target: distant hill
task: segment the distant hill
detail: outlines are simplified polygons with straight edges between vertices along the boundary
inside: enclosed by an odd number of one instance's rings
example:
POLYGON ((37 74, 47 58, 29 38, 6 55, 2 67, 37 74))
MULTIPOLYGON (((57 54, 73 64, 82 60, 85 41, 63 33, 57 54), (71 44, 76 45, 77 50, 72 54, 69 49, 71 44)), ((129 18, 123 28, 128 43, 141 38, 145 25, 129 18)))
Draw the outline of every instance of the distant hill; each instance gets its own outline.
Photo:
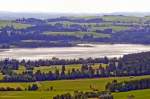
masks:
POLYGON ((2 20, 6 19, 4 20, 8 19, 6 20, 11 19, 26 18, 31 18, 44 19, 53 18, 65 16, 91 16, 92 15, 93 16, 98 14, 94 14, 80 13, 75 14, 71 13, 44 13, 40 12, 42 13, 38 12, 40 13, 35 13, 21 12, 0 12, 0 19, 4 19, 2 20))
POLYGON ((150 12, 140 12, 142 13, 138 12, 122 12, 106 13, 46 13, 40 12, 36 13, 22 12, 5 12, 1 11, 0 14, 0 19, 3 20, 9 20, 21 18, 33 18, 44 19, 53 18, 65 16, 95 16, 110 15, 119 15, 134 16, 149 16, 150 14, 150 12))

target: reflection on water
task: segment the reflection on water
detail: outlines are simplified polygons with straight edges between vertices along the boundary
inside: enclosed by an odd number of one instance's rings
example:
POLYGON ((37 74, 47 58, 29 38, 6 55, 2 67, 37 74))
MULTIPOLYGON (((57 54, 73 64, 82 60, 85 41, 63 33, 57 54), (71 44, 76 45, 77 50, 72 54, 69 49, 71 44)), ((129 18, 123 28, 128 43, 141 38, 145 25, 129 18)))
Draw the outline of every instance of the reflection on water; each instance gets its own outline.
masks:
POLYGON ((105 56, 112 57, 119 57, 125 54, 141 52, 150 51, 150 45, 146 45, 128 44, 92 44, 91 47, 84 46, 72 47, 50 48, 34 48, 30 49, 24 48, 17 48, 2 50, 0 52, 0 59, 8 58, 23 59, 29 59, 33 60, 42 59, 48 59, 54 57, 62 58, 64 59, 75 58, 79 58, 96 57, 101 57, 105 56))

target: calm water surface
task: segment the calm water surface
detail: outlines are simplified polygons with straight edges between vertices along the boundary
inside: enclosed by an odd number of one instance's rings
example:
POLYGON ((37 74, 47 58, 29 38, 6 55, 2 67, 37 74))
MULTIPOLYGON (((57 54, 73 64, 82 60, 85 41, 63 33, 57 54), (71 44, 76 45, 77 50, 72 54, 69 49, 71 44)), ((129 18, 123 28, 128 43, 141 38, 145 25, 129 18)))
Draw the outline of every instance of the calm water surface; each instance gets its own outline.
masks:
POLYGON ((65 59, 74 58, 78 58, 97 57, 101 57, 105 56, 112 57, 119 57, 125 54, 141 52, 150 51, 150 45, 146 45, 128 44, 92 44, 91 47, 84 46, 72 47, 65 47, 57 48, 59 47, 51 48, 20 48, 6 49, 4 50, 0 49, 0 59, 8 58, 23 59, 29 59, 33 60, 42 59, 49 59, 53 57, 56 57, 65 59))

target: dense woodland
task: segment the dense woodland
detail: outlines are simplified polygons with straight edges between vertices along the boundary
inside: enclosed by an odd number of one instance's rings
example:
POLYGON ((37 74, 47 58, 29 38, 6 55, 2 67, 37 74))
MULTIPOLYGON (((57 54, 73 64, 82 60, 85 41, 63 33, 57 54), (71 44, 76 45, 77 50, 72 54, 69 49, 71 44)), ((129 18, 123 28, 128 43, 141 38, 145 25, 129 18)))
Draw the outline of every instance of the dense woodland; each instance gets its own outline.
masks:
POLYGON ((150 80, 148 77, 147 79, 135 80, 121 82, 117 82, 117 80, 115 80, 112 82, 107 84, 106 86, 106 90, 108 90, 112 92, 123 92, 135 90, 148 89, 150 88, 150 80))
POLYGON ((62 59, 54 58, 50 60, 40 60, 36 61, 24 60, 21 61, 17 60, 11 60, 7 59, 0 61, 0 68, 1 72, 4 76, 2 80, 0 81, 5 82, 32 82, 36 81, 55 80, 69 79, 86 78, 106 77, 110 77, 119 76, 117 77, 126 76, 134 76, 149 75, 150 73, 150 52, 143 52, 141 53, 140 53, 125 55, 121 58, 109 58, 105 57, 103 58, 99 58, 91 59, 93 58, 83 59, 82 58, 78 59, 66 60, 62 59), (51 66, 55 65, 62 65, 60 70, 56 68, 54 71, 50 71, 47 73, 42 72, 39 70, 35 72, 33 72, 33 68, 35 67, 44 66, 51 66), (66 71, 66 65, 68 65, 69 64, 82 64, 81 68, 79 69, 72 68, 72 70, 70 70, 66 71), (25 66, 26 69, 27 70, 20 74, 15 73, 13 70, 18 70, 19 66, 25 66), (95 69, 90 65, 97 63, 99 64, 99 68, 95 69), (105 64, 106 65, 105 67, 101 64, 105 64))

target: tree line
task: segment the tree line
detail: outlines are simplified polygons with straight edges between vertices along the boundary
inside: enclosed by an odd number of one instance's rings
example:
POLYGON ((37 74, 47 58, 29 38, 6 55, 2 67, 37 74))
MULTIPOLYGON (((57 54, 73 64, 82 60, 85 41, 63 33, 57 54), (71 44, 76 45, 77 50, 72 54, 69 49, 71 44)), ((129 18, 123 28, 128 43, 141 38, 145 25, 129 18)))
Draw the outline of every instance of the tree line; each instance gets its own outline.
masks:
POLYGON ((106 99, 115 99, 112 97, 114 96, 110 94, 112 93, 106 92, 83 92, 75 91, 73 95, 72 95, 69 93, 58 95, 54 96, 53 99, 86 99, 93 98, 106 99))
POLYGON ((3 60, 0 60, 0 70, 1 70, 3 74, 5 74, 7 70, 18 70, 19 68, 19 66, 25 66, 26 70, 33 70, 34 67, 47 66, 59 65, 63 65, 78 64, 84 64, 93 63, 91 64, 97 63, 101 63, 108 64, 108 59, 107 57, 101 58, 89 58, 85 59, 81 58, 77 59, 61 59, 54 57, 52 59, 48 59, 44 60, 40 59, 41 60, 21 60, 11 59, 7 58, 3 60))
POLYGON ((125 55, 121 58, 108 58, 106 57, 102 58, 98 58, 92 59, 94 58, 81 59, 83 58, 78 59, 74 59, 66 60, 62 59, 54 58, 51 60, 45 60, 31 61, 21 60, 23 61, 13 60, 8 60, 0 61, 0 69, 5 76, 4 77, 1 81, 5 82, 32 82, 36 81, 53 80, 71 79, 86 78, 106 77, 111 77, 118 76, 116 77, 127 76, 134 76, 149 75, 150 73, 150 52, 144 52, 140 53, 125 55), (39 70, 35 72, 33 72, 34 67, 45 66, 52 66, 55 65, 62 65, 60 70, 56 68, 54 71, 50 71, 47 73, 42 72, 39 70), (68 65, 69 64, 81 64, 81 65, 80 69, 73 68, 70 70, 66 70, 66 65, 68 65), (21 74, 18 74, 13 71, 13 70, 17 70, 20 65, 26 67, 26 71, 21 74), (99 63, 99 67, 97 68, 93 68, 92 65, 96 63, 99 63), (107 65, 104 67, 101 65, 103 64, 107 65))
POLYGON ((150 78, 147 78, 138 80, 125 81, 121 82, 117 82, 117 80, 112 81, 111 83, 107 83, 106 88, 106 90, 108 90, 112 92, 124 92, 133 90, 148 89, 150 88, 150 78))
POLYGON ((24 88, 18 87, 7 87, 9 86, 5 87, 0 87, 0 91, 35 91, 39 89, 38 85, 36 84, 31 84, 33 85, 29 85, 28 88, 22 89, 24 88))

